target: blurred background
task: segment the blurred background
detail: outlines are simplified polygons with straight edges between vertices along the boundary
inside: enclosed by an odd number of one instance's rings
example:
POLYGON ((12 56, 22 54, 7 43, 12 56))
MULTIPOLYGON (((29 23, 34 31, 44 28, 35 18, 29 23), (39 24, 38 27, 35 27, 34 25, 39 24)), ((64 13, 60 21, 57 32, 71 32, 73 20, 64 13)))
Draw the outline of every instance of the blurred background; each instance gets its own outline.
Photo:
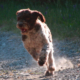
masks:
POLYGON ((33 10, 37 10, 41 12, 43 12, 41 13, 45 16, 47 25, 48 25, 51 30, 53 37, 53 38, 57 38, 61 39, 69 37, 80 37, 80 0, 0 0, 0 30, 3 31, 12 31, 19 34, 20 33, 18 29, 16 27, 17 20, 16 19, 16 14, 17 10, 27 8, 29 8, 33 10))

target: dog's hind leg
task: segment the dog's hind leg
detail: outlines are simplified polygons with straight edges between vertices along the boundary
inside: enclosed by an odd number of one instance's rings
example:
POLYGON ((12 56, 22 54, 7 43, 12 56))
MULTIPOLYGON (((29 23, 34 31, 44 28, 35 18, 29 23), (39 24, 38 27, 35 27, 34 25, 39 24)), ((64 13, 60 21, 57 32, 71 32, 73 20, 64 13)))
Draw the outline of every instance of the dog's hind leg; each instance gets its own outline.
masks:
POLYGON ((49 54, 48 61, 48 65, 47 66, 48 70, 47 70, 45 75, 48 76, 53 75, 54 72, 56 68, 54 59, 53 52, 53 48, 49 54))

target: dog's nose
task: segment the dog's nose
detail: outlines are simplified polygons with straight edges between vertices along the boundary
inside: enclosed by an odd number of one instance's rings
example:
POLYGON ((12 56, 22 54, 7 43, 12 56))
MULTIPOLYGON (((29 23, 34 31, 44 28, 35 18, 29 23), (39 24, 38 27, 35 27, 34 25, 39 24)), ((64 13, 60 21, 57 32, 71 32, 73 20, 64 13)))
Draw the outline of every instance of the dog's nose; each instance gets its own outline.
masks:
POLYGON ((24 25, 21 23, 18 24, 20 28, 21 27, 24 25))

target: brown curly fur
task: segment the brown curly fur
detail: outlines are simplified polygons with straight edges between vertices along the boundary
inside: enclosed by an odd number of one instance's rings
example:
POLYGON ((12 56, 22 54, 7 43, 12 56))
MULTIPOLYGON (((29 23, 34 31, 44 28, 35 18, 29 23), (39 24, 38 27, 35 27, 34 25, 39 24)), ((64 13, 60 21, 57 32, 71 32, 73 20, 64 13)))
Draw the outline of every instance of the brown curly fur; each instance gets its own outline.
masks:
POLYGON ((18 27, 21 31, 22 37, 22 39, 24 46, 27 50, 38 63, 40 66, 43 66, 45 63, 47 67, 46 75, 53 75, 53 73, 55 69, 55 64, 53 54, 53 50, 52 37, 51 32, 47 25, 45 23, 45 18, 42 13, 36 10, 24 9, 20 9, 22 10, 17 11, 16 16, 17 14, 17 29, 18 27))

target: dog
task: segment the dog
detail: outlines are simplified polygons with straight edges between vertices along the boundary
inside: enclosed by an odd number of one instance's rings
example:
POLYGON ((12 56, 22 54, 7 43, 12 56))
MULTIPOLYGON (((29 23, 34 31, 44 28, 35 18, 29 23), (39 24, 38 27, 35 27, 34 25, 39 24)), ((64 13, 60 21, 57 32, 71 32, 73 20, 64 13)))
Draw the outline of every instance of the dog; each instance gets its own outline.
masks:
POLYGON ((52 35, 50 30, 45 22, 46 21, 45 18, 42 13, 36 10, 30 10, 29 8, 27 9, 23 9, 19 10, 16 12, 17 18, 17 28, 21 30, 23 44, 25 48, 32 56, 38 63, 41 67, 42 66, 45 64, 47 67, 46 73, 45 74, 46 76, 53 75, 54 72, 56 68, 53 54, 53 46, 52 35))

